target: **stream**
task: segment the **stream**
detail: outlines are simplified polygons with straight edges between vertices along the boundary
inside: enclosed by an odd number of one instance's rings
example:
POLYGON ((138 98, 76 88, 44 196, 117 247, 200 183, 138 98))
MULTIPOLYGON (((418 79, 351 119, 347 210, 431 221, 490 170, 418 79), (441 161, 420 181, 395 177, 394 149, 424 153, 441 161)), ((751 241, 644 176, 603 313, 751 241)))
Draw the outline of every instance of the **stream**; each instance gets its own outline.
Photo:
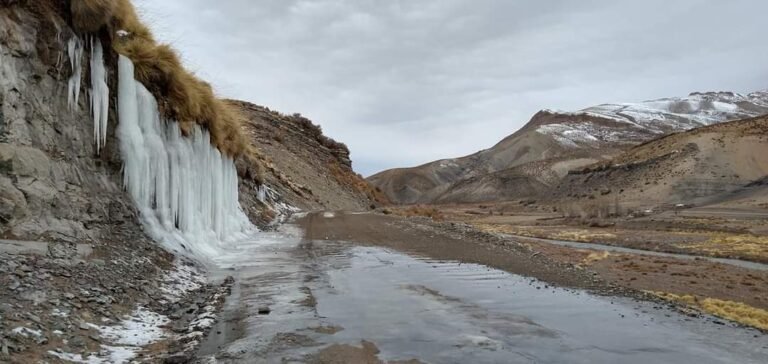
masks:
POLYGON ((623 298, 595 296, 582 291, 551 287, 539 281, 478 265, 428 259, 379 248, 334 241, 303 241, 296 231, 279 233, 263 233, 254 239, 239 243, 217 261, 222 267, 219 276, 234 275, 238 282, 222 313, 222 318, 199 351, 200 357, 216 357, 215 363, 260 363, 307 362, 311 355, 333 344, 346 344, 360 347, 363 340, 376 345, 382 361, 416 360, 429 363, 649 363, 765 363, 768 356, 768 337, 757 331, 686 316, 664 307, 623 298))

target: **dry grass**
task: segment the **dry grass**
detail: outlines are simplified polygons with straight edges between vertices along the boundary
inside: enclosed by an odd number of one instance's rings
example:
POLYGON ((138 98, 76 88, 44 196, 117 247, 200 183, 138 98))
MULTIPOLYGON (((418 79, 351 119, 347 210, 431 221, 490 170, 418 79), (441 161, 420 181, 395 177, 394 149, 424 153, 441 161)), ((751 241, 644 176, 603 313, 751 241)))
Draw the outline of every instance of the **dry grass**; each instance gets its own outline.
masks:
POLYGON ((117 7, 116 1, 112 0, 71 0, 70 7, 74 26, 77 31, 90 33, 99 31, 103 26, 107 25, 114 15, 117 7))
POLYGON ((711 236, 706 242, 698 243, 681 244, 680 246, 685 248, 699 250, 705 252, 709 255, 726 257, 733 256, 753 260, 764 261, 768 261, 768 237, 743 234, 733 234, 721 233, 711 236))
POLYGON ((616 238, 616 234, 606 233, 596 233, 585 230, 578 230, 574 231, 564 231, 552 234, 550 238, 557 240, 562 240, 588 243, 599 242, 607 240, 616 238))
POLYGON ((670 293, 660 292, 649 292, 666 300, 672 301, 684 304, 712 315, 757 328, 764 330, 768 330, 768 311, 750 306, 743 303, 710 298, 701 298, 691 295, 678 295, 670 293))
POLYGON ((113 39, 112 47, 115 51, 131 59, 135 66, 135 77, 142 83, 156 96, 162 113, 166 118, 177 121, 187 135, 195 124, 207 129, 210 133, 213 144, 224 154, 235 157, 245 154, 257 154, 242 129, 243 117, 236 108, 216 97, 211 86, 184 68, 179 56, 169 45, 157 43, 146 25, 142 23, 130 0, 72 0, 71 10, 75 26, 82 31, 93 32, 106 26, 113 39), (117 36, 118 30, 129 33, 121 38, 117 36))
POLYGON ((610 257, 611 253, 607 251, 604 251, 600 252, 592 252, 588 254, 586 258, 582 261, 582 264, 589 265, 596 262, 604 260, 610 257))
POLYGON ((365 195, 369 200, 382 205, 389 205, 389 202, 387 198, 380 189, 374 187, 361 176, 349 170, 343 168, 337 163, 333 162, 329 166, 330 173, 342 186, 346 186, 365 195))
POLYGON ((412 206, 405 208, 401 208, 393 209, 391 212, 398 216, 413 217, 419 216, 420 217, 427 217, 433 220, 438 221, 442 221, 444 217, 441 212, 437 209, 432 207, 424 206, 416 205, 418 206, 412 206))

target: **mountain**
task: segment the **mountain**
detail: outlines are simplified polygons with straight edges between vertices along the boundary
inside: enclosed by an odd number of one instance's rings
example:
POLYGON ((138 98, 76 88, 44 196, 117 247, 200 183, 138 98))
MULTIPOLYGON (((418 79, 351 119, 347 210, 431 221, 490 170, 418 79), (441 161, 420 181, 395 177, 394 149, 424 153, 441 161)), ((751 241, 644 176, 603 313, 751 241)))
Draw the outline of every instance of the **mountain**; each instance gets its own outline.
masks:
POLYGON ((625 206, 652 206, 668 204, 698 204, 752 197, 764 192, 768 173, 768 160, 764 157, 768 151, 768 117, 764 116, 703 127, 684 132, 672 134, 632 148, 607 162, 595 164, 579 171, 571 171, 548 195, 559 201, 579 200, 583 199, 596 200, 618 201, 625 206))
POLYGON ((628 148, 668 134, 727 121, 759 116, 768 113, 768 90, 745 95, 729 92, 692 93, 686 97, 659 99, 637 103, 605 104, 587 108, 576 112, 545 110, 538 112, 526 125, 491 148, 465 157, 435 161, 417 167, 386 170, 367 179, 385 193, 391 201, 401 204, 477 202, 524 196, 531 191, 508 182, 525 180, 533 190, 556 185, 571 170, 610 159, 628 148))

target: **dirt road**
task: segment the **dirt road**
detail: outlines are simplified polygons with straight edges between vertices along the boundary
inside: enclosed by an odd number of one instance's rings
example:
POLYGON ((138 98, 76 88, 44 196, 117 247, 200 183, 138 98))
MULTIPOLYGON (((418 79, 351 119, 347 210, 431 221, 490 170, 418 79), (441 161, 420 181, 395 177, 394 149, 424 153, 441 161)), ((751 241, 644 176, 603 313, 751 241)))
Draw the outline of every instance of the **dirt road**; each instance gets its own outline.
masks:
POLYGON ((237 283, 222 315, 233 320, 221 321, 213 331, 199 362, 238 363, 250 362, 351 363, 434 363, 629 362, 761 363, 768 354, 768 337, 757 331, 726 323, 716 324, 716 319, 679 312, 676 308, 656 301, 637 300, 630 297, 647 297, 636 289, 622 288, 612 277, 603 280, 598 272, 559 258, 565 251, 582 258, 583 254, 574 250, 553 251, 500 238, 464 225, 435 223, 425 219, 406 219, 376 214, 326 213, 310 214, 279 232, 261 233, 234 245, 224 264, 237 283))

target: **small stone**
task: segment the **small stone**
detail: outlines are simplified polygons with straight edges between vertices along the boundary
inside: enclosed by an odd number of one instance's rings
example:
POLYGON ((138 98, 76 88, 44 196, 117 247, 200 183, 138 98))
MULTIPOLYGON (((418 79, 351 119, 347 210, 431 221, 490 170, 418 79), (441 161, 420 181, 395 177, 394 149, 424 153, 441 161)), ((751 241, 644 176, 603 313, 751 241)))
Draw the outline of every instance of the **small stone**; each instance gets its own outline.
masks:
POLYGON ((87 323, 83 322, 82 322, 79 324, 79 328, 86 331, 90 330, 90 327, 87 323))
POLYGON ((263 306, 258 308, 258 314, 261 315, 268 315, 271 313, 271 309, 267 306, 263 306))

